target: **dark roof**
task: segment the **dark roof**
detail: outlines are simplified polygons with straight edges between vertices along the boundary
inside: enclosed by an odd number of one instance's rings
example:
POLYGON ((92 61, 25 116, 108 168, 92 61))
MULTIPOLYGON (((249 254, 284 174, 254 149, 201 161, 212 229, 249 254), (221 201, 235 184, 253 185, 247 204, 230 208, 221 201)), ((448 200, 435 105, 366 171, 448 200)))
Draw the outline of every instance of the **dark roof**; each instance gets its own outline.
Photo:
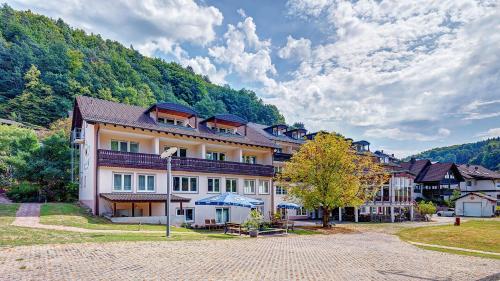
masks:
POLYGON ((500 179, 500 173, 492 171, 482 166, 478 165, 475 165, 463 164, 458 166, 458 168, 463 177, 469 179, 482 179, 491 180, 500 179))
MULTIPOLYGON (((167 199, 167 194, 147 193, 100 193, 100 197, 101 197, 110 201, 131 202, 165 202, 167 199)), ((191 198, 186 198, 175 195, 170 195, 170 202, 189 202, 191 198)))
POLYGON ((307 130, 303 128, 296 128, 288 130, 287 129, 286 133, 291 132, 300 131, 307 132, 307 130))
POLYGON ((236 123, 243 125, 247 124, 248 122, 247 120, 243 118, 233 114, 218 114, 204 120, 203 122, 205 122, 213 120, 218 120, 225 121, 229 122, 236 123))
POLYGON ((365 140, 362 140, 358 141, 352 143, 356 145, 356 144, 365 145, 369 145, 371 144, 367 141, 365 140))
POLYGON ((418 176, 428 165, 432 165, 430 161, 426 159, 421 159, 423 160, 417 160, 406 162, 404 162, 400 163, 401 167, 405 169, 418 176))
POLYGON ((285 135, 278 136, 274 135, 266 130, 266 125, 259 124, 251 122, 250 121, 247 125, 247 126, 254 129, 264 137, 272 141, 280 141, 292 143, 297 144, 303 144, 305 141, 302 139, 295 139, 285 135))
POLYGON ((215 133, 200 122, 196 129, 179 126, 165 126, 156 122, 142 107, 113 102, 85 96, 78 96, 76 99, 74 120, 80 120, 73 123, 73 127, 77 126, 81 126, 81 120, 100 123, 104 123, 151 130, 170 133, 185 136, 196 137, 242 144, 276 148, 276 145, 252 128, 248 128, 245 136, 215 133))
POLYGON ((181 104, 169 102, 165 102, 161 103, 158 103, 153 105, 145 111, 149 112, 155 108, 167 110, 179 112, 187 114, 191 116, 195 116, 198 115, 196 111, 189 107, 181 104))
POLYGON ((288 125, 284 124, 277 124, 270 126, 266 128, 263 129, 268 130, 270 130, 274 128, 282 128, 287 129, 288 127, 288 125))
POLYGON ((493 197, 477 192, 470 192, 455 199, 452 201, 455 201, 462 198, 469 196, 476 196, 495 202, 497 202, 497 199, 493 197))
POLYGON ((415 182, 437 182, 443 180, 448 171, 451 171, 454 175, 455 179, 459 181, 463 181, 463 177, 458 170, 457 166, 453 163, 434 163, 427 167, 419 174, 415 180, 415 182))

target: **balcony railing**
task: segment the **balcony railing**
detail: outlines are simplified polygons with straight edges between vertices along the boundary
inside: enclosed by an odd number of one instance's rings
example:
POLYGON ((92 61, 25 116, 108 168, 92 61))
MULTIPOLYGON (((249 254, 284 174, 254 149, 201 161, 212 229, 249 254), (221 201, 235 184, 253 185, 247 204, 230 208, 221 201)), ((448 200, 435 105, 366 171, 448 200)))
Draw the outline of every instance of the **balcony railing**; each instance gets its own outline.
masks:
MULTIPOLYGON (((179 171, 207 173, 226 174, 261 176, 267 176, 272 177, 274 174, 274 168, 270 165, 250 164, 237 162, 221 161, 194 158, 172 157, 172 171, 179 171)), ((145 169, 166 170, 166 160, 155 154, 137 153, 115 151, 98 149, 98 166, 132 168, 145 169)))
POLYGON ((273 160, 276 161, 282 162, 290 160, 290 159, 292 156, 292 154, 283 153, 277 152, 276 151, 273 155, 273 160))

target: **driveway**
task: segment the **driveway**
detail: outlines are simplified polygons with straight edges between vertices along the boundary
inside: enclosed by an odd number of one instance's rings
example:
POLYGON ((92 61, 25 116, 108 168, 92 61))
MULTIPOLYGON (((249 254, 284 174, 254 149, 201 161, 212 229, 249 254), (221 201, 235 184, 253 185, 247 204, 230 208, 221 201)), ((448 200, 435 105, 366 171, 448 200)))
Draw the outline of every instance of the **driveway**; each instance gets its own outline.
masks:
POLYGON ((63 245, 27 246, 0 249, 0 280, 385 280, 498 280, 500 276, 500 260, 454 255, 420 249, 400 241, 396 236, 380 233, 358 233, 354 234, 322 235, 226 240, 163 242, 140 242, 71 244, 63 245))

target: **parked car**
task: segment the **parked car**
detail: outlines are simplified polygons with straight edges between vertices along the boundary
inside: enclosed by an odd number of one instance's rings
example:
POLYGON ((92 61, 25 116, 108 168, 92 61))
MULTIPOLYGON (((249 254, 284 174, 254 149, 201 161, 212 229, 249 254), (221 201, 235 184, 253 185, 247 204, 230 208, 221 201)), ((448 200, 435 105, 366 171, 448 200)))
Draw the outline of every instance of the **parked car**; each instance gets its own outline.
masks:
POLYGON ((446 210, 441 210, 436 213, 438 215, 436 216, 451 217, 455 216, 455 210, 453 208, 449 208, 446 210))

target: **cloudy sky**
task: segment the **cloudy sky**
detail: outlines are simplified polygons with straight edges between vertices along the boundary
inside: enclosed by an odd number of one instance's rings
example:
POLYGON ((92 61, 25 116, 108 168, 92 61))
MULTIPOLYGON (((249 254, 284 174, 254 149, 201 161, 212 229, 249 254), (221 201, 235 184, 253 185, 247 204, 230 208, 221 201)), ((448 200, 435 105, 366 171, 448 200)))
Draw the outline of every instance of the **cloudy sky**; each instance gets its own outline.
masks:
POLYGON ((6 2, 16 9, 27 9, 55 18, 61 18, 72 25, 134 47, 145 55, 161 57, 191 66, 196 72, 208 75, 213 82, 252 89, 266 102, 276 104, 288 122, 303 121, 309 130, 325 129, 338 132, 355 139, 366 139, 372 143, 372 147, 404 156, 433 147, 474 141, 500 135, 500 1, 445 0, 437 1, 336 1, 332 0, 244 1, 225 0, 219 1, 166 0, 128 1, 75 0, 43 1, 14 1, 6 2))

